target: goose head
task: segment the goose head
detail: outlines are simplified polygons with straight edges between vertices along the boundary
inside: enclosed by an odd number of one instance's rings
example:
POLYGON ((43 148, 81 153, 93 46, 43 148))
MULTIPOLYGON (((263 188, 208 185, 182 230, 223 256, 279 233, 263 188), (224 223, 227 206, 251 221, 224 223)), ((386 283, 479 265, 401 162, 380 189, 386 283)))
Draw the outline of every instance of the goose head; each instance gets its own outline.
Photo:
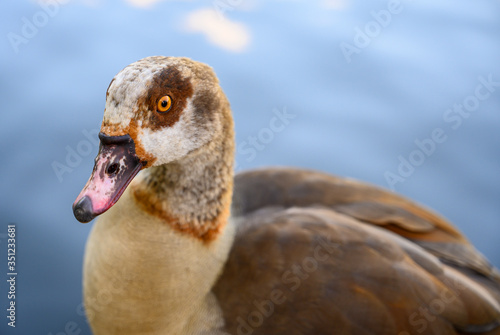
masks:
POLYGON ((74 215, 81 222, 88 222, 103 213, 116 203, 133 178, 143 169, 169 164, 197 154, 207 148, 214 138, 220 136, 223 129, 223 105, 228 103, 218 83, 217 77, 209 66, 184 58, 154 56, 142 59, 126 67, 115 76, 108 87, 104 115, 100 135, 100 146, 91 177, 73 204, 74 215))

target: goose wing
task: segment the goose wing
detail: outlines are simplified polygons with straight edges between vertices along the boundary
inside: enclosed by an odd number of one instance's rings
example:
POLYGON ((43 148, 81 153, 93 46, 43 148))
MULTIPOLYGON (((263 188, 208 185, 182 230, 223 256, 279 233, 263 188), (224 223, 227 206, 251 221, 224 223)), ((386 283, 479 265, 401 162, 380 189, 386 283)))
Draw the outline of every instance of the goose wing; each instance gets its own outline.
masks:
POLYGON ((233 202, 233 215, 237 228, 235 241, 226 266, 214 290, 224 314, 228 331, 236 334, 500 334, 500 275, 454 226, 442 218, 423 207, 394 194, 369 185, 316 172, 283 168, 251 171, 236 175, 233 202))

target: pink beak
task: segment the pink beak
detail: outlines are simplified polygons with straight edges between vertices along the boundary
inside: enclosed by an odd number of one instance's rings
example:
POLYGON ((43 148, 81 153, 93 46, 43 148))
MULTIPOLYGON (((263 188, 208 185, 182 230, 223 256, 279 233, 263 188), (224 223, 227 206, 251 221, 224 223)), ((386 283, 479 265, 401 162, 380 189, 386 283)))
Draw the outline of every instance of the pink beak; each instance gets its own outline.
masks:
POLYGON ((118 200, 132 180, 136 176, 146 163, 140 161, 135 152, 135 145, 133 140, 129 135, 119 136, 110 136, 100 133, 99 136, 101 143, 100 147, 91 176, 87 183, 73 204, 73 211, 77 220, 83 223, 89 222, 97 216, 103 213, 113 206, 118 200))

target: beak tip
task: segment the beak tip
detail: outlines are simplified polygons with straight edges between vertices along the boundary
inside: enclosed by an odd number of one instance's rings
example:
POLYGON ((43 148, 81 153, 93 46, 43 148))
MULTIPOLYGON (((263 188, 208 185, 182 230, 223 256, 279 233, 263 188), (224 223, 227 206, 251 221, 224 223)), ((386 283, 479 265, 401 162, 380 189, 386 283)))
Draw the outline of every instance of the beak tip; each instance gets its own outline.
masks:
POLYGON ((96 215, 93 212, 91 199, 87 196, 85 196, 73 204, 73 212, 75 217, 79 222, 83 223, 87 223, 94 219, 96 215))

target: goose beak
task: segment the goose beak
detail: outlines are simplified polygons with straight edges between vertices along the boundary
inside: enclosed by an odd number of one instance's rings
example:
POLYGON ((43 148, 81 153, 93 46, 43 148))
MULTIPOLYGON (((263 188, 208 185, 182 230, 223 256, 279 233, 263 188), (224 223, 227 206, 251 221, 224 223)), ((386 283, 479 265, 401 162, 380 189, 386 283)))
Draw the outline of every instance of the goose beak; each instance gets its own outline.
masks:
POLYGON ((95 164, 90 178, 85 186, 73 204, 73 213, 77 220, 83 223, 89 222, 97 216, 103 213, 113 206, 118 200, 132 180, 144 166, 146 162, 141 162, 135 152, 135 145, 133 140, 129 135, 117 136, 109 136, 100 132, 99 137, 101 143, 99 152, 95 160, 95 164))

